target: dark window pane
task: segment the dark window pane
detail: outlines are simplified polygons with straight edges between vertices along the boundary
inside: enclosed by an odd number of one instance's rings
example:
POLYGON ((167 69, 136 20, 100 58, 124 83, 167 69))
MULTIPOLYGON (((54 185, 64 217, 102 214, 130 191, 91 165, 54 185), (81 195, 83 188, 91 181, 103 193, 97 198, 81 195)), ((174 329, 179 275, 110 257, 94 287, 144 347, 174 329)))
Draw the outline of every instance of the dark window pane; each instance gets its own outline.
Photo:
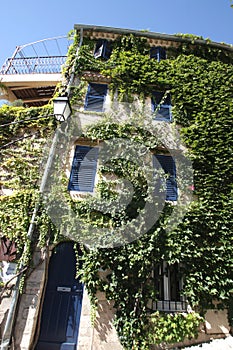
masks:
POLYGON ((85 101, 85 107, 84 105, 85 110, 91 111, 95 111, 100 112, 103 110, 103 106, 107 92, 107 90, 108 86, 105 84, 100 84, 90 83, 88 87, 88 89, 85 101))
POLYGON ((152 47, 150 50, 150 58, 154 58, 157 59, 158 63, 161 59, 166 59, 166 52, 164 48, 159 46, 155 47, 152 47))
POLYGON ((153 92, 151 101, 152 105, 152 111, 153 113, 156 111, 156 115, 155 114, 155 119, 169 121, 171 121, 171 97, 170 93, 167 93, 165 96, 165 92, 153 92), (160 105, 160 107, 157 111, 155 110, 157 109, 157 106, 160 105))
POLYGON ((94 57, 96 58, 100 58, 101 57, 105 59, 109 59, 111 54, 111 44, 107 40, 101 39, 97 41, 94 53, 94 57))

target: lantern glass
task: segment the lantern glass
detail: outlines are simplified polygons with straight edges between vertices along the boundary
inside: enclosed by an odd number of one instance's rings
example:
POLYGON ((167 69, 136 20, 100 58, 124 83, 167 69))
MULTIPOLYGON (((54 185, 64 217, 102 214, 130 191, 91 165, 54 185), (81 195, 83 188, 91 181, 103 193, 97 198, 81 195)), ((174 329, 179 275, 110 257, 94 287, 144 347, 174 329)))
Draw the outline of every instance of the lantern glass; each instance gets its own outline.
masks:
POLYGON ((65 121, 71 114, 71 108, 70 103, 68 97, 57 97, 57 98, 53 100, 54 106, 54 114, 55 118, 59 121, 65 121))

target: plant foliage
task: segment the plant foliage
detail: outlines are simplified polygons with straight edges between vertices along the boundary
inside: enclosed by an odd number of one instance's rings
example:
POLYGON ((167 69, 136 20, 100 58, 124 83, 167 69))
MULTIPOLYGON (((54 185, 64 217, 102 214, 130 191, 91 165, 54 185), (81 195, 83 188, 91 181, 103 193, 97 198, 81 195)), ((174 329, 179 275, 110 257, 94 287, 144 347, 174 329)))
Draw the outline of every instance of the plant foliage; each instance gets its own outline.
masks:
MULTIPOLYGON (((190 206, 183 220, 174 230, 167 232, 165 228, 165 220, 171 209, 168 204, 164 210, 164 214, 152 229, 139 239, 129 244, 112 249, 88 249, 83 246, 82 269, 78 272, 85 284, 94 303, 97 290, 103 290, 109 300, 114 300, 116 311, 115 324, 121 341, 125 349, 148 349, 151 342, 173 342, 180 341, 187 337, 194 337, 200 320, 196 314, 180 315, 162 315, 157 313, 149 317, 148 301, 156 298, 156 293, 151 275, 153 264, 165 260, 170 264, 177 262, 182 263, 185 279, 184 292, 190 304, 201 312, 212 306, 212 300, 218 300, 223 307, 228 306, 231 299, 233 275, 232 239, 233 207, 232 149, 233 131, 233 89, 233 69, 231 55, 226 52, 208 47, 200 47, 195 53, 191 44, 183 44, 176 50, 168 48, 168 59, 159 62, 149 58, 149 48, 146 39, 130 35, 121 37, 113 43, 113 53, 108 61, 93 58, 94 41, 85 38, 77 60, 75 56, 78 37, 71 49, 64 74, 68 77, 71 71, 71 65, 75 62, 76 74, 80 82, 80 91, 78 86, 73 89, 73 98, 77 100, 83 97, 86 85, 83 73, 90 70, 100 73, 111 81, 110 88, 113 96, 116 90, 121 101, 132 101, 132 97, 136 94, 143 100, 157 90, 170 90, 172 98, 172 112, 174 125, 178 125, 184 143, 189 150, 193 162, 196 199, 190 206), (108 272, 105 279, 100 276, 100 269, 108 272)), ((0 197, 0 212, 1 234, 16 240, 21 248, 27 241, 27 231, 35 198, 35 191, 38 187, 38 168, 46 140, 54 128, 53 121, 49 124, 42 120, 15 124, 2 128, 0 143, 3 148, 1 159, 1 187, 14 189, 13 195, 0 197), (16 141, 21 135, 30 137, 16 141), (11 141, 17 142, 6 147, 4 146, 11 141)), ((157 143, 148 136, 140 132, 140 128, 134 129, 126 124, 120 126, 99 124, 89 129, 84 136, 93 139, 131 138, 135 134, 140 142, 150 148, 157 143)), ((43 110, 3 106, 0 111, 1 124, 30 118, 47 112, 43 110)), ((35 243, 44 244, 49 237, 52 244, 59 239, 55 228, 42 208, 36 229, 35 243)), ((82 217, 103 226, 103 218, 95 215, 94 219, 88 213, 88 201, 72 204, 82 217)), ((138 176, 135 180, 137 206, 144 201, 140 189, 143 183, 143 177, 138 176)), ((99 191, 106 199, 114 195, 103 180, 99 185, 99 191)), ((135 169, 124 164, 132 180, 135 169)))

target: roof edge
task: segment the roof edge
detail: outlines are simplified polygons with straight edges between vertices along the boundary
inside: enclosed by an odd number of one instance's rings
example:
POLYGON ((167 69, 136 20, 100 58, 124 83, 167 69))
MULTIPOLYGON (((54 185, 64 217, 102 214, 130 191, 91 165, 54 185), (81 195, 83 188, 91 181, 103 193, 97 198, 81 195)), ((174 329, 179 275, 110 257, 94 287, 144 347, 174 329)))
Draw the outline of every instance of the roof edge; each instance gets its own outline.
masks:
POLYGON ((82 30, 100 32, 116 34, 122 35, 131 34, 138 36, 157 39, 162 40, 167 40, 176 42, 181 43, 186 43, 210 46, 211 47, 225 50, 233 52, 233 46, 229 44, 225 44, 211 41, 203 39, 196 39, 174 35, 146 31, 121 28, 117 28, 104 26, 89 25, 83 24, 75 24, 74 27, 75 30, 82 30))

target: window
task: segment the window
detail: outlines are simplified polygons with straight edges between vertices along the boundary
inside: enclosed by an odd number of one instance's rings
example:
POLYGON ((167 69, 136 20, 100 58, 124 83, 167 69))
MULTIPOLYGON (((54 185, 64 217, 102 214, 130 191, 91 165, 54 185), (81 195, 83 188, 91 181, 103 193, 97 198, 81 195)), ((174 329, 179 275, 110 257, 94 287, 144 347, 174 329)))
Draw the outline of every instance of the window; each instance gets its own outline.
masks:
POLYGON ((0 281, 4 282, 5 283, 7 282, 14 277, 15 277, 18 271, 17 270, 17 263, 7 261, 3 260, 1 261, 0 262, 0 281))
POLYGON ((187 303, 184 297, 180 294, 183 286, 183 280, 181 276, 179 263, 177 263, 170 265, 165 261, 162 262, 155 265, 153 273, 154 283, 155 289, 157 293, 157 300, 153 304, 153 309, 164 311, 185 311, 187 308, 187 303))
POLYGON ((171 112, 171 98, 170 93, 160 92, 157 91, 152 93, 152 97, 151 101, 152 107, 152 113, 156 114, 154 116, 155 120, 167 121, 171 121, 172 117, 171 112))
POLYGON ((90 83, 88 87, 88 90, 86 96, 84 108, 85 110, 90 111, 102 112, 103 110, 104 103, 107 93, 107 88, 108 88, 107 84, 102 84, 90 83))
POLYGON ((8 262, 13 260, 16 259, 16 252, 17 254, 16 246, 15 242, 11 240, 4 236, 0 238, 0 261, 6 261, 8 262))
POLYGON ((100 57, 105 59, 109 59, 111 54, 112 48, 111 50, 111 45, 108 41, 104 39, 101 39, 97 41, 94 53, 94 57, 96 58, 100 58, 100 57))
POLYGON ((168 177, 166 180, 166 200, 171 201, 176 201, 178 197, 177 185, 176 178, 176 169, 175 162, 172 156, 162 155, 153 155, 153 167, 158 169, 158 165, 155 159, 159 162, 166 175, 168 175, 168 177))
POLYGON ((68 190, 72 191, 89 192, 93 192, 94 188, 95 179, 97 166, 98 153, 98 149, 99 148, 95 147, 76 145, 71 171, 70 178, 68 186, 68 190))
POLYGON ((164 48, 160 46, 156 46, 158 47, 152 47, 150 50, 150 58, 153 58, 157 59, 158 62, 163 59, 166 59, 166 52, 164 48))

